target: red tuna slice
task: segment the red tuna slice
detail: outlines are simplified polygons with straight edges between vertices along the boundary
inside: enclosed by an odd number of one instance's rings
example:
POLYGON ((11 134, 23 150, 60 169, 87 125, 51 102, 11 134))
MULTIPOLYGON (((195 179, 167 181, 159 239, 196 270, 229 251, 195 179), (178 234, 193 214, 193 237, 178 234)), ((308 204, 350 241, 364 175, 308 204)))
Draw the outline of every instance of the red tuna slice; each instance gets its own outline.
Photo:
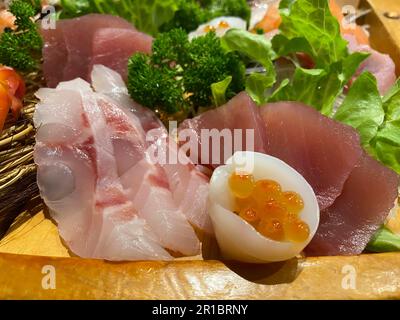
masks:
POLYGON ((153 38, 150 36, 143 33, 128 29, 124 30, 112 28, 99 29, 94 35, 92 52, 93 54, 91 66, 88 68, 91 70, 93 65, 98 64, 104 65, 120 73, 124 80, 127 80, 127 70, 129 58, 136 52, 151 53, 152 44, 153 38))
POLYGON ((346 180, 358 162, 362 154, 358 133, 352 128, 324 116, 314 109, 298 102, 278 102, 261 107, 261 114, 266 126, 266 153, 282 160, 298 171, 312 186, 317 197, 321 211, 330 206, 341 193, 346 180))
POLYGON ((393 207, 398 194, 398 190, 399 178, 396 173, 385 167, 367 155, 364 155, 359 163, 351 174, 345 185, 342 193, 332 206, 321 212, 320 225, 318 230, 312 241, 306 249, 306 254, 311 256, 340 255, 356 255, 362 253, 368 243, 373 235, 384 222, 393 207))
POLYGON ((63 79, 63 73, 66 62, 66 58, 68 55, 68 53, 64 39, 62 28, 63 22, 60 20, 58 28, 46 30, 42 29, 41 33, 44 40, 44 45, 42 51, 44 59, 43 66, 42 66, 47 85, 51 88, 56 87, 59 82, 63 79))
POLYGON ((349 43, 348 47, 349 47, 350 52, 363 52, 370 53, 370 57, 365 60, 357 71, 353 80, 359 76, 362 72, 367 71, 371 72, 376 78, 379 91, 383 95, 387 93, 389 89, 393 86, 396 81, 396 68, 395 64, 389 55, 381 53, 373 49, 367 45, 359 45, 356 39, 352 36, 346 35, 345 38, 349 43))
POLYGON ((103 28, 116 28, 121 29, 136 30, 131 24, 122 18, 110 15, 96 14, 90 14, 78 18, 61 20, 57 22, 57 28, 53 30, 41 30, 44 41, 43 55, 44 61, 43 67, 45 78, 49 86, 54 87, 60 82, 71 80, 80 77, 86 80, 90 80, 90 72, 89 68, 92 57, 92 40, 95 32, 103 28))
POLYGON ((218 108, 206 112, 192 119, 185 120, 181 125, 179 129, 180 141, 184 140, 182 135, 189 136, 191 143, 194 139, 196 143, 196 154, 190 154, 191 160, 196 163, 213 168, 223 164, 236 151, 253 151, 265 153, 264 141, 265 137, 265 126, 260 116, 259 109, 248 95, 243 91, 228 102, 228 103, 218 108), (208 137, 208 133, 214 133, 209 130, 215 131, 216 138, 212 139, 208 137), (232 137, 229 139, 217 138, 221 136, 232 137))

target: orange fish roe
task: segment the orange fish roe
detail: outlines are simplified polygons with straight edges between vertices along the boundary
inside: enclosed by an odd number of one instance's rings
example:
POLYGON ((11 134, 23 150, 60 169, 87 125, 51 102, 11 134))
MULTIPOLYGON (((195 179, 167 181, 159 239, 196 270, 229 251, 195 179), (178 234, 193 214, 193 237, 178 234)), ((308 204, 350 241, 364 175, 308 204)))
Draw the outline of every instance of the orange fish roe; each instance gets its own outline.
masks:
POLYGON ((258 212, 254 209, 250 208, 246 208, 241 210, 240 209, 239 215, 241 218, 250 223, 257 222, 261 219, 260 218, 258 212))
POLYGON ((237 198, 245 198, 249 197, 252 193, 255 186, 254 182, 254 178, 252 175, 242 174, 232 174, 229 180, 229 185, 232 192, 237 198))
POLYGON ((301 196, 295 192, 291 191, 283 191, 281 186, 278 182, 271 180, 263 180, 255 181, 253 175, 233 173, 229 179, 229 184, 230 190, 235 198, 235 212, 243 219, 254 226, 256 230, 266 237, 273 240, 280 241, 303 242, 309 237, 310 232, 309 227, 305 222, 300 219, 299 215, 304 208, 304 202, 301 196))

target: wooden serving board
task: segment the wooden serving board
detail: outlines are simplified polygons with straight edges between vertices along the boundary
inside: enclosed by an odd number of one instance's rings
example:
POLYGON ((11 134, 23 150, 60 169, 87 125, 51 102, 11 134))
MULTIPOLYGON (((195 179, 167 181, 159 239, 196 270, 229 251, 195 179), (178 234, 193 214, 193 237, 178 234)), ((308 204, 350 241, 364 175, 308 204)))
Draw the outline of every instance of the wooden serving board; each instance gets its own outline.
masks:
POLYGON ((400 299, 400 254, 375 254, 350 257, 334 257, 294 259, 287 262, 261 265, 252 265, 211 260, 203 261, 198 257, 170 262, 140 262, 116 263, 72 257, 61 241, 56 227, 42 212, 30 218, 26 213, 13 226, 11 231, 0 243, 0 299, 400 299), (45 279, 49 266, 55 270, 55 289, 43 289, 42 284, 45 279))
POLYGON ((382 52, 389 54, 395 62, 397 67, 397 75, 400 76, 400 0, 363 0, 361 3, 361 7, 372 10, 369 14, 365 16, 362 22, 369 25, 370 39, 372 46, 382 52))
MULTIPOLYGON (((209 260, 204 261, 199 257, 189 259, 178 259, 173 262, 144 262, 114 263, 73 257, 63 244, 54 223, 42 212, 35 215, 25 211, 16 221, 5 238, 0 241, 0 299, 400 299, 400 254, 393 253, 385 254, 364 255, 352 257, 331 257, 296 259, 283 263, 260 265, 250 265, 209 260), (55 289, 47 289, 42 286, 48 271, 53 269, 55 289)), ((390 19, 385 16, 387 12, 400 14, 400 0, 361 0, 361 7, 372 9, 371 13, 363 21, 371 26, 371 42, 372 46, 391 55, 397 65, 400 76, 400 20, 390 19)), ((343 3, 350 3, 354 0, 339 0, 343 3)))

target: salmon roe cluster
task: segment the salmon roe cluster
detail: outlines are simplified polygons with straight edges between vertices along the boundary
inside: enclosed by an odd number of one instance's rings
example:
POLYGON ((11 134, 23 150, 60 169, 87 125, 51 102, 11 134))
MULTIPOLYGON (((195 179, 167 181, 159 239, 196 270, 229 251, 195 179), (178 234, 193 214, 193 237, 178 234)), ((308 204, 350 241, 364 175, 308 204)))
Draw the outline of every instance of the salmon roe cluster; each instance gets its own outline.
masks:
POLYGON ((271 180, 263 180, 255 181, 253 175, 233 173, 229 179, 229 184, 230 190, 235 198, 235 205, 234 212, 254 227, 262 235, 270 239, 278 241, 303 242, 309 237, 310 232, 309 227, 299 216, 304 207, 304 203, 302 197, 295 192, 282 190, 281 186, 278 182, 271 180))

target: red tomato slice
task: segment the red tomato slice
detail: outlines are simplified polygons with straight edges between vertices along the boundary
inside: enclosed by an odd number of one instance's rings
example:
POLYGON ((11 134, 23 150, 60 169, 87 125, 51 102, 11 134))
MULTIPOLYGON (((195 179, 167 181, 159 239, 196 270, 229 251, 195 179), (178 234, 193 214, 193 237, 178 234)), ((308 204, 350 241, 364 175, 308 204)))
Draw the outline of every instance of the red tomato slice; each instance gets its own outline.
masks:
POLYGON ((0 83, 0 132, 1 132, 4 126, 6 120, 12 103, 8 92, 8 88, 0 83))
POLYGON ((5 83, 8 85, 10 94, 17 97, 17 98, 22 99, 25 94, 25 90, 26 90, 24 81, 20 75, 13 69, 9 67, 4 66, 0 66, 0 82, 5 83))

